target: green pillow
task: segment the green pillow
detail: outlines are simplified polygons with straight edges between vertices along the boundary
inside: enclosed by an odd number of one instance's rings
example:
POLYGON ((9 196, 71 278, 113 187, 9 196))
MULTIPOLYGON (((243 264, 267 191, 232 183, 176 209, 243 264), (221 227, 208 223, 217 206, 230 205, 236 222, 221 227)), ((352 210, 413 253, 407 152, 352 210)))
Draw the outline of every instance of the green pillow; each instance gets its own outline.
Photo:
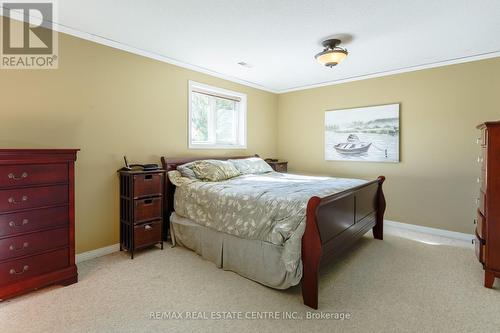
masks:
POLYGON ((179 166, 177 166, 177 170, 181 173, 182 177, 185 177, 191 179, 197 179, 197 178, 193 170, 194 162, 188 162, 190 163, 183 164, 179 166))
POLYGON ((235 159, 229 160, 241 174, 259 174, 271 172, 273 171, 272 167, 268 164, 262 159, 258 157, 250 157, 252 158, 239 159, 235 159))
POLYGON ((179 186, 188 185, 194 182, 199 182, 200 180, 193 178, 183 177, 181 173, 177 170, 172 170, 167 173, 167 175, 172 184, 176 185, 174 186, 179 186))
POLYGON ((197 178, 206 181, 220 181, 228 179, 239 176, 240 172, 235 167, 233 164, 227 161, 219 160, 201 160, 193 162, 193 166, 192 169, 197 178))

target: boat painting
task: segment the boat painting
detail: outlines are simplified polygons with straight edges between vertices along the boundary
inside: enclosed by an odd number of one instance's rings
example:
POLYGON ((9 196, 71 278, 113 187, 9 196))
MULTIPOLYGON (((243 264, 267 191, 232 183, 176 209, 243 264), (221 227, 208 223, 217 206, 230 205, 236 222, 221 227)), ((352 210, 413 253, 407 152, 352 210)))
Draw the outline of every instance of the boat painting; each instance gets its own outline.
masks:
POLYGON ((339 110, 326 111, 325 116, 325 160, 348 161, 398 162, 399 162, 399 104, 377 106, 339 110))
POLYGON ((359 139, 355 134, 350 134, 347 139, 347 142, 343 143, 336 144, 334 147, 337 152, 344 154, 358 154, 362 153, 367 152, 370 147, 372 143, 362 142, 359 139))

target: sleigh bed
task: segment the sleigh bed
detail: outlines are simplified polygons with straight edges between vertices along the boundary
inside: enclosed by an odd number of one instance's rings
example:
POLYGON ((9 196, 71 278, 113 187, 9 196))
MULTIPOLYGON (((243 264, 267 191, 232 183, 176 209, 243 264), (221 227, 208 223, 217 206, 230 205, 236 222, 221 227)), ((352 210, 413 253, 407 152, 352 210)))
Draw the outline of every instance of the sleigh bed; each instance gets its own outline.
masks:
MULTIPOLYGON (((191 249, 222 267, 266 285, 282 289, 301 282, 304 304, 314 309, 318 309, 318 277, 320 268, 327 263, 340 257, 347 249, 372 228, 374 238, 383 240, 383 218, 386 204, 382 188, 385 177, 381 176, 372 181, 351 181, 356 186, 343 185, 342 190, 330 195, 308 197, 307 204, 302 214, 305 224, 302 237, 298 241, 299 266, 293 275, 273 280, 267 276, 275 275, 280 265, 278 257, 283 257, 283 246, 277 246, 264 241, 231 235, 215 230, 209 226, 203 226, 185 217, 185 211, 174 212, 174 197, 176 193, 176 186, 165 176, 165 216, 171 216, 173 241, 191 249)), ((182 158, 161 158, 164 169, 168 171, 176 170, 179 165, 199 160, 210 159, 215 160, 244 159, 250 156, 238 157, 182 158)), ((294 176, 274 173, 261 178, 266 181, 285 183, 295 181, 294 176)), ((236 184, 240 191, 246 187, 236 184)), ((209 188, 209 194, 214 195, 214 190, 209 188)), ((230 189, 229 183, 221 187, 230 189)), ((176 203, 178 207, 181 199, 178 197, 176 203)), ((298 186, 290 183, 289 187, 298 186)))

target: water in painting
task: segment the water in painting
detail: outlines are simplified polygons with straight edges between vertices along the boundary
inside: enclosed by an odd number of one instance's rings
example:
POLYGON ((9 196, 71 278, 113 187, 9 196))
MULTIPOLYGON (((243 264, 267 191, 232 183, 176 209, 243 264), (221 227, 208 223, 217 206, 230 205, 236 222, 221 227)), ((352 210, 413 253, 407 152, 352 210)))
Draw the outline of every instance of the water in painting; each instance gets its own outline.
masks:
POLYGON ((399 104, 376 106, 351 109, 327 111, 325 114, 325 160, 354 161, 393 162, 399 162, 399 104))

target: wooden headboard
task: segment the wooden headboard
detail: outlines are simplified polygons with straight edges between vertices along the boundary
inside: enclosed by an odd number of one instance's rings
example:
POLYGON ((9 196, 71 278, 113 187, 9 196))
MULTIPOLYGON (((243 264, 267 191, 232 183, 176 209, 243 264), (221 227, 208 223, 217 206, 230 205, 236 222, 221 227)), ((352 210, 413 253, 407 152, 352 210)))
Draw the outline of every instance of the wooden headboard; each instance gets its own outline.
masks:
MULTIPOLYGON (((217 160, 242 159, 253 157, 260 157, 256 154, 252 156, 236 156, 214 157, 198 157, 176 158, 169 158, 161 157, 161 160, 163 168, 168 174, 168 171, 176 170, 178 166, 187 163, 199 160, 204 160, 208 159, 217 160)), ((165 213, 164 215, 166 219, 169 219, 170 215, 174 210, 174 201, 175 185, 171 183, 167 174, 165 180, 165 198, 164 207, 165 213)))

